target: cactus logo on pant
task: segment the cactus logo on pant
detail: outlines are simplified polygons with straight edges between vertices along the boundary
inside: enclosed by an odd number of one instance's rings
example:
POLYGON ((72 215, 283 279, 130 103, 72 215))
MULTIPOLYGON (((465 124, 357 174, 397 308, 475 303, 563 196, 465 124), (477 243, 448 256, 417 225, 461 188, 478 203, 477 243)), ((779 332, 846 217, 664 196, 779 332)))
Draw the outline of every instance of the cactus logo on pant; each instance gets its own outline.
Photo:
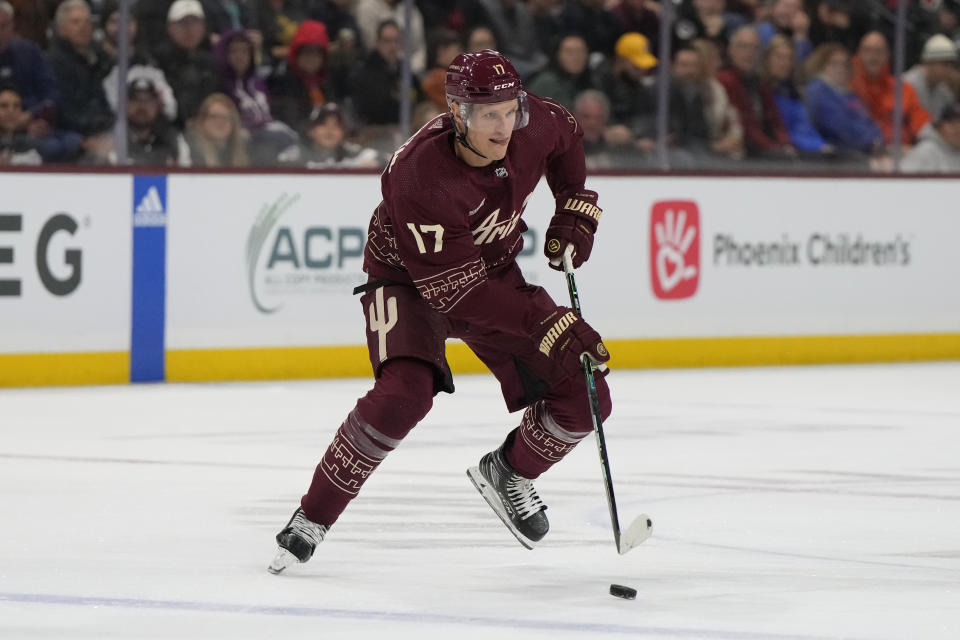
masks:
POLYGON ((696 202, 684 200, 656 201, 652 208, 650 220, 650 265, 652 289, 656 298, 664 300, 677 300, 691 297, 697 292, 700 270, 700 215, 696 202))

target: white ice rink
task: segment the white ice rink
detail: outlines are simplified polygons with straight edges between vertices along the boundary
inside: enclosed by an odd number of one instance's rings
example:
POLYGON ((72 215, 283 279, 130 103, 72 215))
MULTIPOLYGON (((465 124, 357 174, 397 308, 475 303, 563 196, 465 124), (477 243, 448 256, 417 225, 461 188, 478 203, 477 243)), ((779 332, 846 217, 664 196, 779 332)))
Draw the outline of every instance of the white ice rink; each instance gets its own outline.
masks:
POLYGON ((536 484, 549 509, 552 530, 537 550, 527 552, 506 532, 463 473, 519 420, 505 412, 492 377, 459 377, 455 396, 440 396, 427 420, 383 463, 310 561, 275 577, 265 570, 275 551, 273 536, 289 517, 331 435, 369 380, 0 390, 0 639, 43 638, 550 638, 957 640, 960 636, 960 362, 912 365, 624 372, 610 376, 615 410, 605 429, 623 521, 647 510, 654 520, 654 538, 624 557, 614 551, 595 443, 590 438, 536 484), (636 601, 617 600, 606 592, 613 581, 639 589, 636 601))

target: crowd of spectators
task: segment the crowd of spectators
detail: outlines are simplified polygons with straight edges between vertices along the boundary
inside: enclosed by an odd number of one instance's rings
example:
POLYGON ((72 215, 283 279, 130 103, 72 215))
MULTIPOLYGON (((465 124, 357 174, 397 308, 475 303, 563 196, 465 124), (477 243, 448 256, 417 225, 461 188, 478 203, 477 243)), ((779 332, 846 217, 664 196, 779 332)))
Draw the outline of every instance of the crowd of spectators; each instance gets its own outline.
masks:
POLYGON ((117 0, 0 0, 0 165, 53 163, 116 164, 118 132, 126 131, 126 155, 130 164, 196 167, 296 166, 303 167, 381 167, 409 131, 399 131, 404 87, 401 71, 407 38, 413 75, 409 88, 414 130, 447 110, 443 83, 445 67, 461 52, 495 48, 511 58, 531 93, 552 97, 575 113, 583 128, 590 168, 647 168, 657 166, 659 69, 668 65, 667 155, 673 168, 757 168, 763 166, 842 166, 889 171, 893 144, 904 150, 904 171, 960 171, 960 72, 957 67, 960 32, 960 0, 909 3, 901 123, 894 127, 896 82, 891 70, 892 3, 881 0, 681 0, 668 30, 670 60, 660 60, 661 4, 655 0, 417 0, 408 17, 402 0, 134 0, 130 11, 127 83, 121 95, 118 70, 120 10, 117 0))

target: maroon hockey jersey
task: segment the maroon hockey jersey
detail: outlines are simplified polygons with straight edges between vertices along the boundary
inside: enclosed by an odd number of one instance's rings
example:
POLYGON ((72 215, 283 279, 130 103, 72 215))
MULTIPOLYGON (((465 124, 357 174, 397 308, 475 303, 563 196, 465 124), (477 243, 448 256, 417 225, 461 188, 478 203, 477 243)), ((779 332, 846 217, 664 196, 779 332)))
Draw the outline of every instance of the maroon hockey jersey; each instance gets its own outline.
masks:
POLYGON ((527 229, 522 219, 526 204, 543 175, 558 201, 584 188, 585 168, 581 129, 570 112, 553 101, 529 95, 529 125, 514 131, 504 160, 482 167, 471 167, 456 157, 454 131, 450 114, 436 117, 397 150, 382 176, 382 201, 374 212, 369 227, 364 266, 372 278, 412 283, 430 306, 452 318, 519 335, 532 335, 543 311, 531 308, 528 295, 498 275, 507 271, 522 248, 521 233, 527 229))

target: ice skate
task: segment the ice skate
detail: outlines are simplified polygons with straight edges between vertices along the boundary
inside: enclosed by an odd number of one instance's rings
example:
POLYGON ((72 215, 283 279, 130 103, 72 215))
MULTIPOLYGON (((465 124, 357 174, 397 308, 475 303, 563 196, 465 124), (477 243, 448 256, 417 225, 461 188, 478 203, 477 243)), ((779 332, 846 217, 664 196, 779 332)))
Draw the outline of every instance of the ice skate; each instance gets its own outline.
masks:
POLYGON ((279 574, 287 567, 297 562, 303 563, 311 558, 318 544, 323 541, 325 535, 330 527, 317 524, 306 518, 302 509, 298 507, 284 529, 276 535, 276 540, 279 546, 278 552, 267 570, 274 574, 279 574))
POLYGON ((502 446, 482 457, 478 466, 467 469, 467 474, 474 485, 501 520, 524 547, 531 549, 545 536, 549 528, 549 522, 544 512, 546 508, 536 491, 531 480, 524 478, 516 473, 506 460, 502 446))

